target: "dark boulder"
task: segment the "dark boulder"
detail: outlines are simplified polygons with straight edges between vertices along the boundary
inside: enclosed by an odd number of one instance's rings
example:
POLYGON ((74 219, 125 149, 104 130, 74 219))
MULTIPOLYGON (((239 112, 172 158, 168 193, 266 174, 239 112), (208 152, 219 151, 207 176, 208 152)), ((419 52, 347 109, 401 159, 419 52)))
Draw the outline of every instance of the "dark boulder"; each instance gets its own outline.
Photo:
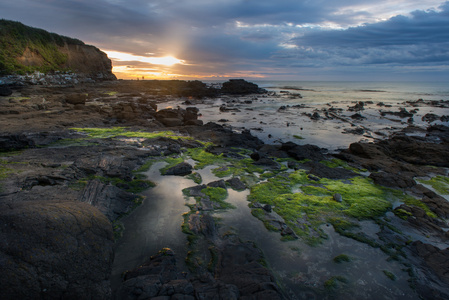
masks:
POLYGON ((13 91, 9 88, 8 87, 0 86, 0 96, 6 96, 4 97, 12 95, 13 91))
POLYGON ((35 146, 35 142, 29 137, 23 134, 21 135, 6 135, 0 136, 0 152, 4 152, 8 151, 19 150, 27 148, 34 147, 35 146))
POLYGON ((233 189, 239 191, 245 190, 246 189, 246 185, 238 178, 237 177, 233 177, 233 178, 226 180, 226 183, 233 189))
POLYGON ((183 121, 181 119, 175 118, 162 118, 158 120, 167 127, 174 127, 183 125, 183 121))
POLYGON ((184 176, 192 173, 193 167, 189 164, 185 162, 182 162, 166 170, 163 175, 169 175, 184 176))
POLYGON ((224 180, 217 180, 219 181, 214 181, 207 184, 208 187, 219 187, 224 189, 228 188, 226 186, 226 184, 224 180))
POLYGON ((260 93, 264 90, 261 90, 256 84, 248 82, 243 79, 231 79, 228 81, 223 83, 223 85, 221 89, 221 92, 225 94, 251 94, 260 93))
POLYGON ((67 103, 75 105, 80 104, 84 105, 86 102, 87 98, 87 94, 70 94, 65 97, 66 104, 67 103))
POLYGON ((323 149, 322 149, 317 146, 308 144, 306 145, 298 145, 292 142, 282 143, 280 150, 284 151, 291 157, 297 160, 301 160, 308 159, 315 161, 319 161, 324 159, 325 157, 323 153, 323 149))

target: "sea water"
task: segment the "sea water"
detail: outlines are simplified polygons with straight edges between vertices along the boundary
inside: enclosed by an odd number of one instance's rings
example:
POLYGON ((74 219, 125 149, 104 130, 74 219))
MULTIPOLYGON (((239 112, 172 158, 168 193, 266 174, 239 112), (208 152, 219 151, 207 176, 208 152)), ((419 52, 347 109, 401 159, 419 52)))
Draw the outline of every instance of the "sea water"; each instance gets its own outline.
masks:
MULTIPOLYGON (((381 115, 385 112, 399 112, 401 108, 409 111, 417 109, 407 101, 427 100, 449 100, 449 84, 438 82, 325 82, 257 81, 256 84, 270 92, 266 94, 243 96, 225 96, 204 100, 186 105, 179 99, 159 104, 159 108, 196 106, 201 112, 200 118, 204 123, 213 122, 229 126, 234 130, 250 130, 252 134, 268 144, 276 144, 288 142, 294 142, 298 144, 312 144, 326 149, 330 152, 346 149, 351 143, 360 142, 372 142, 387 138, 412 124, 417 128, 426 129, 429 125, 442 124, 448 126, 449 122, 439 120, 429 123, 422 118, 427 114, 435 114, 439 116, 449 116, 449 108, 444 108, 427 105, 421 105, 415 112, 412 120, 392 115, 381 115), (359 102, 365 102, 365 107, 359 113, 364 119, 353 119, 354 112, 350 108, 359 102), (335 113, 338 117, 327 118, 326 113, 330 109, 340 109, 335 113), (236 110, 223 112, 219 108, 223 105, 236 110), (316 112, 321 117, 317 119, 309 118, 316 112), (353 134, 354 129, 359 129, 359 133, 353 134)), ((426 134, 422 131, 415 134, 426 134)))
POLYGON ((320 104, 335 101, 359 101, 394 102, 415 101, 419 99, 428 100, 449 100, 449 82, 368 82, 346 81, 254 81, 260 87, 272 91, 278 92, 285 90, 292 92, 296 91, 302 95, 303 101, 320 104))

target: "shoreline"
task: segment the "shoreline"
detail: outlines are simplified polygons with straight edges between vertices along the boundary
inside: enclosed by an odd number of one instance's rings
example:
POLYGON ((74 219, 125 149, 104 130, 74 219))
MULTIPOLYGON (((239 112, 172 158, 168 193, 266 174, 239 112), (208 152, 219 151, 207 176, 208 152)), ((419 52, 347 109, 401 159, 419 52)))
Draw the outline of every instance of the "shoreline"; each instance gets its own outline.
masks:
MULTIPOLYGON (((168 155, 179 155, 187 151, 194 160, 194 150, 205 147, 194 140, 211 141, 216 144, 205 152, 214 155, 222 153, 233 159, 232 147, 250 149, 253 154, 240 157, 250 158, 249 164, 261 166, 264 172, 279 172, 283 169, 272 169, 277 159, 286 158, 295 160, 287 168, 293 170, 307 169, 308 177, 326 178, 331 175, 341 179, 342 174, 334 175, 324 172, 319 161, 330 159, 329 154, 315 146, 306 145, 311 139, 297 139, 297 145, 286 139, 274 145, 266 144, 250 133, 261 131, 253 129, 249 120, 256 119, 264 134, 271 134, 266 129, 274 124, 264 120, 255 106, 269 104, 277 109, 276 113, 292 118, 290 125, 279 126, 279 130, 303 126, 307 121, 311 129, 321 122, 324 130, 337 124, 339 133, 347 127, 363 128, 369 120, 350 118, 358 113, 370 115, 369 110, 378 111, 377 105, 363 102, 351 103, 345 112, 341 107, 319 108, 318 117, 304 107, 283 107, 280 103, 273 104, 262 94, 243 96, 222 96, 211 101, 171 95, 167 90, 145 86, 144 82, 116 82, 61 88, 43 87, 17 90, 9 97, 0 97, 3 118, 0 144, 4 153, 0 153, 2 165, 2 189, 0 203, 4 209, 0 219, 11 226, 1 231, 10 242, 18 236, 23 236, 23 244, 14 246, 7 245, 1 250, 14 265, 5 272, 4 284, 11 296, 25 293, 29 296, 50 292, 55 296, 82 291, 103 300, 112 297, 108 280, 113 261, 112 254, 113 243, 111 222, 129 213, 140 200, 130 188, 135 184, 147 189, 146 183, 134 172, 152 157, 152 161, 166 159, 168 155), (29 286, 28 291, 22 292, 23 284, 9 279, 21 262, 37 273, 53 272, 59 277, 57 265, 66 268, 76 260, 93 275, 86 277, 85 271, 73 270, 71 277, 85 278, 81 284, 74 286, 70 279, 34 278, 28 274, 30 282, 41 281, 40 286, 29 286), (67 130, 74 127, 109 128, 126 127, 127 129, 87 136, 81 131, 67 130), (245 119, 241 130, 208 122, 225 116, 231 125, 239 118, 245 119), (38 225, 50 221, 52 216, 63 221, 52 223, 55 228, 68 228, 62 236, 38 225), (90 217, 85 220, 69 217, 78 208, 90 217), (161 137, 150 137, 141 133, 154 130, 166 132, 161 137), (87 243, 90 248, 78 249, 70 239, 75 235, 78 243, 87 243), (31 245, 37 248, 20 255, 20 249, 31 245), (190 140, 169 138, 177 135, 194 138, 190 140), (19 216, 37 215, 33 222, 19 216), (39 231, 33 231, 25 225, 38 226, 39 231), (63 258, 62 253, 71 253, 70 260, 63 258), (134 133, 126 139, 122 138, 127 131, 134 133), (162 109, 173 104, 180 109, 162 109), (13 227, 19 219, 25 226, 13 227), (32 237, 37 234, 43 239, 35 241, 32 237), (19 153, 11 152, 12 148, 21 149, 19 153), (92 236, 96 236, 97 244, 91 242, 92 236), (65 245, 55 241, 62 237, 65 245), (73 232, 71 228, 78 228, 81 233, 73 232), (311 163, 303 163, 303 159, 310 159, 311 163), (37 255, 38 250, 48 254, 37 255), (103 258, 104 264, 96 263, 103 258)), ((402 126, 395 131, 403 133, 385 135, 374 143, 347 143, 345 150, 333 156, 353 165, 360 166, 371 172, 370 178, 377 184, 413 192, 438 218, 426 218, 416 205, 404 205, 389 210, 395 219, 401 212, 407 216, 405 223, 395 222, 419 235, 424 233, 431 237, 402 246, 415 271, 416 296, 430 292, 435 296, 449 295, 447 279, 434 260, 438 257, 446 257, 448 250, 428 245, 447 242, 444 220, 449 217, 449 206, 442 197, 414 181, 415 175, 426 176, 432 173, 447 177, 447 157, 448 129, 443 126, 430 126, 426 129, 411 128, 406 120, 416 115, 422 118, 427 114, 426 108, 441 104, 445 110, 449 101, 436 103, 412 100, 404 110, 384 110, 388 118, 397 119, 402 126), (421 136, 409 135, 410 128, 421 136), (418 107, 419 111, 411 113, 411 107, 418 107), (430 168, 425 165, 435 165, 440 169, 430 168)), ((222 237, 213 229, 216 225, 201 208, 196 207, 193 211, 204 217, 196 220, 191 213, 186 223, 190 231, 187 235, 206 243, 213 243, 219 261, 228 259, 235 249, 244 248, 246 254, 255 257, 250 263, 263 259, 262 254, 252 249, 248 243, 237 238, 222 237)), ((215 293, 226 291, 232 295, 243 294, 245 289, 230 277, 231 268, 240 268, 242 276, 250 266, 238 265, 238 256, 232 259, 235 264, 227 269, 216 266, 213 273, 200 264, 195 268, 220 276, 214 279, 209 277, 201 284, 195 272, 188 276, 177 273, 162 283, 172 286, 182 280, 184 296, 204 292, 206 288, 215 287, 215 293)), ((273 297, 289 298, 276 284, 271 271, 259 263, 257 271, 266 273, 270 280, 257 278, 251 283, 258 286, 257 291, 273 297)), ((134 293, 141 279, 151 273, 153 262, 149 260, 146 273, 134 270, 122 294, 134 293)), ((399 235, 382 229, 379 246, 393 242, 399 235)), ((284 93, 278 98, 289 98, 291 94, 284 93)), ((367 127, 364 133, 377 131, 367 127)), ((268 213, 258 218, 271 218, 268 213)), ((173 254, 169 253, 171 267, 173 254)))

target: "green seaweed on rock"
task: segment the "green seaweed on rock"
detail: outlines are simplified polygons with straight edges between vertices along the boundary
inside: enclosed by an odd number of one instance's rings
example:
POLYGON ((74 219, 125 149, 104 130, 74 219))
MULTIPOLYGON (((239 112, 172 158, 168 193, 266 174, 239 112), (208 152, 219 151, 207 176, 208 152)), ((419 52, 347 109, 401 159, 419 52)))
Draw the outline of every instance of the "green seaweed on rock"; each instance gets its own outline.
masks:
POLYGON ((348 279, 342 276, 334 276, 324 282, 324 285, 325 289, 331 291, 342 287, 342 284, 345 284, 344 285, 348 283, 348 279))
POLYGON ((225 202, 225 200, 228 196, 227 190, 219 187, 208 187, 206 188, 201 190, 201 192, 205 194, 211 201, 219 205, 219 209, 230 209, 235 208, 235 206, 229 203, 225 202))
POLYGON ((336 263, 350 262, 352 259, 348 255, 344 254, 340 254, 333 258, 333 261, 336 263))
POLYGON ((201 174, 200 174, 196 172, 193 173, 191 173, 185 177, 193 181, 197 184, 201 184, 202 183, 202 179, 201 174))
MULTIPOLYGON (((428 210, 425 204, 414 198, 404 194, 400 191, 379 186, 373 183, 371 179, 363 177, 355 177, 348 180, 334 180, 323 178, 318 181, 310 180, 305 170, 298 170, 291 173, 284 172, 252 186, 248 198, 251 203, 271 204, 274 211, 282 217, 287 225, 292 228, 296 235, 311 245, 315 245, 328 237, 321 227, 325 224, 331 223, 337 233, 375 247, 382 247, 379 243, 367 236, 361 232, 352 232, 358 226, 356 220, 376 220, 392 209, 392 202, 399 202, 410 203, 428 210), (342 202, 337 202, 332 196, 338 193, 342 196, 342 202)), ((268 223, 261 211, 253 209, 253 215, 260 219, 267 227, 268 223)))
POLYGON ((429 180, 418 179, 419 182, 432 186, 432 188, 440 194, 443 195, 449 195, 449 177, 439 175, 434 177, 429 180))
POLYGON ((188 137, 176 135, 173 131, 145 132, 143 131, 131 131, 126 128, 128 127, 112 127, 108 128, 70 128, 74 131, 86 133, 90 138, 100 138, 98 139, 121 137, 136 138, 140 138, 151 139, 161 137, 166 137, 174 139, 181 139, 179 138, 187 139, 191 139, 188 137))

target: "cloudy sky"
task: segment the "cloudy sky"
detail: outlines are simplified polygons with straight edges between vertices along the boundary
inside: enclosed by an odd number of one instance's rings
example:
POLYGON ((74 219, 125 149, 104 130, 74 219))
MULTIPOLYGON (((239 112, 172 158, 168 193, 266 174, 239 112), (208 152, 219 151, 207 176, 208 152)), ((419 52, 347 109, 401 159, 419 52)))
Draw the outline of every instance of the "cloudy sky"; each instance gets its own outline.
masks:
POLYGON ((376 80, 380 81, 409 80, 449 81, 449 2, 435 0, 218 0, 16 0, 0 2, 0 18, 19 21, 27 25, 83 40, 104 50, 113 61, 114 71, 119 78, 133 78, 145 76, 145 78, 213 79, 220 77, 279 80, 376 80))

